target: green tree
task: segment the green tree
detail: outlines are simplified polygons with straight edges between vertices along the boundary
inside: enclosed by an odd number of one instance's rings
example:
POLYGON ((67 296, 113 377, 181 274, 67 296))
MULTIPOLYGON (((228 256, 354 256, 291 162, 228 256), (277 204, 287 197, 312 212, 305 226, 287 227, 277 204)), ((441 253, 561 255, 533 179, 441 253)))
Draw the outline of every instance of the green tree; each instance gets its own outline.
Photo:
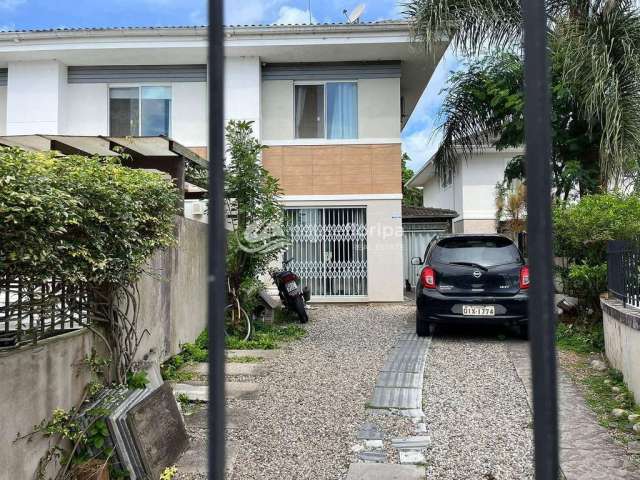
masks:
MULTIPOLYGON (((640 15, 633 0, 553 0, 545 3, 549 20, 549 46, 555 71, 562 79, 562 85, 554 85, 569 95, 575 107, 574 116, 587 125, 598 145, 592 157, 599 170, 599 184, 605 188, 611 183, 619 181, 627 169, 635 169, 640 152, 640 42, 640 15)), ((406 6, 406 12, 412 21, 415 36, 427 45, 439 40, 444 32, 451 40, 454 47, 464 54, 472 55, 512 50, 517 51, 522 42, 522 14, 520 0, 410 0, 406 6)), ((452 152, 436 156, 435 162, 438 173, 456 166, 451 161, 452 152)), ((464 137, 460 134, 455 134, 448 146, 443 143, 443 149, 449 149, 464 137)), ((471 137, 470 141, 477 142, 482 137, 471 137)), ((458 112, 460 117, 465 114, 463 109, 458 112)))
POLYGON ((407 166, 407 163, 412 160, 406 152, 402 154, 402 196, 403 194, 402 204, 406 206, 422 206, 423 202, 422 190, 414 187, 407 187, 406 184, 414 175, 414 171, 407 166))
POLYGON ((265 147, 259 143, 253 135, 252 122, 231 120, 226 128, 227 152, 228 156, 225 168, 225 195, 232 231, 228 236, 226 261, 227 273, 231 287, 243 297, 244 303, 250 302, 259 275, 265 273, 270 263, 275 260, 286 244, 284 236, 284 218, 282 208, 277 199, 281 192, 276 178, 272 177, 260 162, 260 153, 265 147))
MULTIPOLYGON (((443 139, 435 157, 435 163, 440 175, 455 168, 459 157, 469 155, 481 144, 495 146, 498 150, 523 145, 524 138, 523 62, 515 53, 500 53, 469 62, 466 70, 452 74, 441 111, 443 139)), ((552 115, 553 144, 552 167, 556 198, 566 200, 572 188, 579 188, 581 193, 593 193, 599 188, 599 173, 597 160, 598 140, 596 129, 590 126, 577 115, 578 107, 575 99, 562 77, 559 67, 554 64, 552 68, 552 115)), ((524 180, 524 162, 522 156, 515 156, 505 170, 505 183, 509 186, 514 179, 524 180)))

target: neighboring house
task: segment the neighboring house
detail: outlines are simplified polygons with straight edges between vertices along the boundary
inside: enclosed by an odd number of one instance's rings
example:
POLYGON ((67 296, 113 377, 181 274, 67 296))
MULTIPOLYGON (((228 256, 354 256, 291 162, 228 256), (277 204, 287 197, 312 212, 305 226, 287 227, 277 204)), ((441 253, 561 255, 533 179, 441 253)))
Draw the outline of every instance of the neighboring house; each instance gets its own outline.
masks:
MULTIPOLYGON (((256 135, 268 148, 262 154, 263 165, 279 180, 284 193, 282 201, 291 224, 292 244, 287 254, 296 258, 291 266, 311 288, 315 299, 354 301, 396 301, 402 299, 403 269, 401 210, 401 133, 447 44, 435 45, 431 54, 412 46, 408 24, 400 20, 375 23, 228 27, 225 31, 225 119, 253 120, 256 135)), ((0 33, 0 135, 40 134, 138 136, 167 135, 206 158, 207 149, 206 27, 151 28, 78 29, 0 33)))
POLYGON ((506 149, 498 151, 492 147, 478 147, 467 159, 460 158, 454 174, 445 178, 440 178, 436 175, 431 157, 426 163, 406 184, 410 187, 423 187, 423 206, 428 207, 450 209, 455 211, 459 214, 453 221, 453 233, 496 233, 496 215, 495 188, 497 183, 503 181, 505 168, 513 157, 524 154, 524 149, 506 149))

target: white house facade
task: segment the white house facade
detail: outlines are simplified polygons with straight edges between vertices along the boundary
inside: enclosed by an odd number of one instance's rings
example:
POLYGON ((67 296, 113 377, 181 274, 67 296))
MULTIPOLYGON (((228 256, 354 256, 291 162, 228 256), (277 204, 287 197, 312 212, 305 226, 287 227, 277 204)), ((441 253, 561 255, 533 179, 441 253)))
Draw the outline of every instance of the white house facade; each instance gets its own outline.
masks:
MULTIPOLYGON (((401 133, 447 44, 436 45, 430 54, 411 44, 408 24, 398 21, 348 24, 228 27, 225 31, 225 118, 254 121, 254 133, 268 148, 263 152, 262 163, 280 182, 283 192, 282 203, 292 227, 292 243, 287 254, 295 258, 291 266, 311 288, 314 299, 334 301, 395 301, 402 300, 401 133)), ((159 28, 91 29, 13 32, 0 32, 0 135, 54 134, 62 135, 147 136, 166 135, 207 158, 207 106, 206 27, 173 27, 159 28)))
POLYGON ((467 158, 459 160, 454 174, 444 180, 437 176, 431 158, 406 184, 411 187, 421 187, 423 194, 423 203, 424 207, 443 208, 453 210, 459 214, 453 221, 453 232, 458 233, 496 233, 496 215, 495 188, 497 183, 503 181, 505 168, 513 157, 524 154, 524 149, 511 149, 497 150, 491 147, 479 147, 467 158))

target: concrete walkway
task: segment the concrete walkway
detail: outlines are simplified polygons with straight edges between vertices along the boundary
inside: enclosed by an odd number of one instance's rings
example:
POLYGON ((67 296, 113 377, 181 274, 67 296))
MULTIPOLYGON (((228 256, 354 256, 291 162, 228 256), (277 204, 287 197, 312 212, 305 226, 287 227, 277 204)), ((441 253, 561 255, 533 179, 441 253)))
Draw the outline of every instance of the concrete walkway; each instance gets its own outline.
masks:
POLYGON ((357 451, 357 461, 350 465, 347 475, 347 480, 416 480, 425 478, 426 449, 430 447, 430 438, 425 435, 426 427, 423 422, 422 397, 425 364, 431 339, 419 337, 411 331, 413 326, 410 322, 403 332, 399 333, 395 345, 388 352, 384 363, 380 370, 367 411, 368 415, 395 415, 413 419, 413 426, 409 435, 397 437, 393 432, 381 430, 372 418, 360 427, 356 438, 361 442, 352 447, 357 451), (398 463, 386 463, 390 460, 398 463))
MULTIPOLYGON (((587 406, 580 392, 565 372, 559 369, 558 386, 559 394, 560 446, 560 458, 561 468, 566 480, 640 480, 640 471, 628 462, 624 449, 613 441, 608 431, 598 423, 596 416, 587 406)), ((529 405, 532 406, 531 370, 528 343, 522 342, 510 345, 509 352, 514 366, 526 389, 529 405)))

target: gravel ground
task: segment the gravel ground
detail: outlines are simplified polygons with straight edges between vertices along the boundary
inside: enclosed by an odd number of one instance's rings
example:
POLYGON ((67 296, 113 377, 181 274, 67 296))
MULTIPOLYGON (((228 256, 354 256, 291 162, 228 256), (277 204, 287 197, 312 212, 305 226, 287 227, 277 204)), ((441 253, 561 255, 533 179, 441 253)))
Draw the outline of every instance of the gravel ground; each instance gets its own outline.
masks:
POLYGON ((434 444, 427 454, 427 479, 466 480, 521 480, 533 478, 532 441, 531 416, 527 404, 525 391, 508 356, 507 342, 485 337, 468 336, 458 333, 449 335, 445 334, 434 337, 428 356, 423 398, 428 432, 434 444))
POLYGON ((228 438, 239 446, 232 480, 272 479, 283 480, 321 479, 334 480, 344 478, 349 464, 354 458, 351 448, 356 442, 356 433, 366 417, 365 406, 372 393, 377 375, 386 354, 396 340, 397 334, 413 316, 413 307, 409 305, 320 306, 312 311, 307 336, 285 347, 277 358, 269 361, 269 374, 257 380, 263 387, 260 399, 228 402, 230 407, 242 408, 248 419, 248 428, 231 431, 228 438))

